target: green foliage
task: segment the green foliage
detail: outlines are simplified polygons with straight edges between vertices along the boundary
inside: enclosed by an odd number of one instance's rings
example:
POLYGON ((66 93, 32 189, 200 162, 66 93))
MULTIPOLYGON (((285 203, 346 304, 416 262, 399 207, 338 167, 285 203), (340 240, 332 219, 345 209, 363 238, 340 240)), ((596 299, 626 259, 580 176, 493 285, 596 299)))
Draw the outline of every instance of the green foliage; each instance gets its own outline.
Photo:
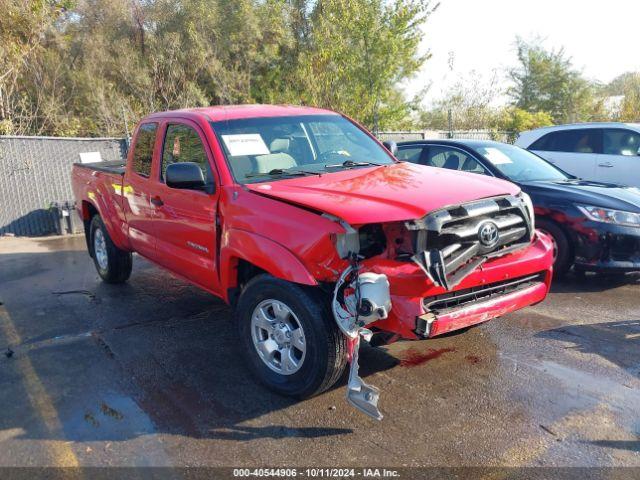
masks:
POLYGON ((451 88, 444 93, 443 97, 437 100, 432 108, 421 113, 420 117, 423 128, 438 130, 449 130, 449 120, 451 120, 451 126, 456 130, 484 130, 490 128, 496 121, 499 111, 496 102, 501 92, 497 85, 499 79, 495 73, 490 79, 485 79, 476 72, 472 71, 466 75, 451 88))
POLYGON ((564 49, 554 50, 548 50, 541 46, 539 42, 527 42, 518 37, 516 44, 519 65, 508 73, 513 84, 508 92, 512 99, 515 107, 531 112, 547 112, 552 116, 554 123, 561 123, 585 121, 597 119, 603 115, 603 103, 597 98, 595 86, 583 77, 580 72, 574 69, 570 58, 565 55, 564 49))
POLYGON ((303 103, 342 110, 370 127, 392 128, 405 124, 410 107, 397 85, 420 69, 426 57, 418 54, 421 29, 431 11, 428 0, 239 0, 124 0, 32 1, 0 0, 0 115, 0 133, 68 135, 123 135, 125 121, 129 132, 138 118, 153 111, 208 105, 240 103, 303 103))
POLYGON ((613 106, 611 114, 614 120, 625 122, 640 122, 640 73, 636 72, 630 72, 621 75, 615 79, 608 85, 604 89, 607 94, 616 97, 622 97, 619 104, 613 106))
POLYGON ((406 117, 410 108, 397 89, 398 83, 418 71, 427 57, 417 55, 421 34, 419 27, 424 23, 429 13, 428 2, 395 0, 390 2, 375 0, 325 0, 317 2, 311 14, 311 28, 307 41, 308 47, 301 52, 299 60, 300 71, 298 92, 305 103, 323 106, 341 111, 358 119, 370 128, 390 128, 406 117))
POLYGON ((495 128, 500 131, 517 133, 528 130, 553 125, 553 117, 547 112, 538 112, 532 113, 516 107, 510 107, 502 110, 496 119, 495 128))

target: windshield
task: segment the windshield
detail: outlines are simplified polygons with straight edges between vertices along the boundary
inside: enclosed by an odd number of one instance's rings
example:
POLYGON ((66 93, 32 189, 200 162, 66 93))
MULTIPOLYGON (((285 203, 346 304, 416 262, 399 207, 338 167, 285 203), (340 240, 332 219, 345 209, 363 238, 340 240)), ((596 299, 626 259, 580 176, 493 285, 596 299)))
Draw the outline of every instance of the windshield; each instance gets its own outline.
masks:
POLYGON ((571 178, 563 172, 539 157, 524 149, 511 145, 495 143, 491 145, 476 147, 476 151, 486 157, 489 162, 511 181, 522 182, 548 180, 565 180, 571 178))
POLYGON ((312 175, 345 169, 394 163, 389 153, 358 127, 340 115, 305 115, 241 119, 215 122, 211 124, 225 152, 229 166, 236 180, 240 183, 249 183, 301 175, 312 175))

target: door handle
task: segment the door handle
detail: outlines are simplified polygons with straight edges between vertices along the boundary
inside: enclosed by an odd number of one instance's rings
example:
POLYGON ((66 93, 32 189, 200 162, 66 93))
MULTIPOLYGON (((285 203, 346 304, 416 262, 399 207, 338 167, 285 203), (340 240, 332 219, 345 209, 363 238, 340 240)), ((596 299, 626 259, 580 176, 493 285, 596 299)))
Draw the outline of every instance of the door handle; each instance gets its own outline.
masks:
POLYGON ((612 168, 613 166, 613 164, 609 162, 602 162, 604 163, 599 163, 598 166, 606 168, 612 168))
POLYGON ((150 201, 154 206, 159 207, 163 205, 164 203, 160 197, 158 196, 154 196, 152 197, 151 197, 150 201))

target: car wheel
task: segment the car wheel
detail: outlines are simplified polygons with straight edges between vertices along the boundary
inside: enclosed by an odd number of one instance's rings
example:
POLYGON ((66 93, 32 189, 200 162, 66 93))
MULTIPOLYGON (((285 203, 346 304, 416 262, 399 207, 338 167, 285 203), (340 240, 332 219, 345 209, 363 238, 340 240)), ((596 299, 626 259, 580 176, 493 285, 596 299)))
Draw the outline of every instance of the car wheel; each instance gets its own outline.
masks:
POLYGON ((101 218, 99 215, 95 215, 92 220, 90 226, 90 242, 91 254, 97 271, 104 282, 116 284, 126 282, 130 276, 132 269, 132 253, 120 249, 113 243, 101 218))
POLYGON ((317 291, 264 274, 253 278, 245 287, 238 302, 238 330, 246 361, 253 374, 266 386, 280 394, 302 398, 313 396, 328 389, 338 380, 346 364, 346 340, 328 310, 327 305, 317 291))
POLYGON ((536 228, 546 234, 552 239, 554 251, 554 276, 559 277, 564 276, 569 270, 573 263, 573 253, 567 236, 563 230, 557 225, 550 221, 536 219, 536 228))

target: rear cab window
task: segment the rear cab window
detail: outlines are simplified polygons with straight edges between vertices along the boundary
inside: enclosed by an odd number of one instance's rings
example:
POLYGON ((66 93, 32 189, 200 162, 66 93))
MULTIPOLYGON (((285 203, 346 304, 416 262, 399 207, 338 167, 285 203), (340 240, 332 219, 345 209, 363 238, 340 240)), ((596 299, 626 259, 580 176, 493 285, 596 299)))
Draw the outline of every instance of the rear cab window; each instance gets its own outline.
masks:
POLYGON ((151 173, 154 148, 158 124, 156 123, 145 123, 140 125, 133 148, 132 166, 135 173, 144 177, 149 177, 151 173))

